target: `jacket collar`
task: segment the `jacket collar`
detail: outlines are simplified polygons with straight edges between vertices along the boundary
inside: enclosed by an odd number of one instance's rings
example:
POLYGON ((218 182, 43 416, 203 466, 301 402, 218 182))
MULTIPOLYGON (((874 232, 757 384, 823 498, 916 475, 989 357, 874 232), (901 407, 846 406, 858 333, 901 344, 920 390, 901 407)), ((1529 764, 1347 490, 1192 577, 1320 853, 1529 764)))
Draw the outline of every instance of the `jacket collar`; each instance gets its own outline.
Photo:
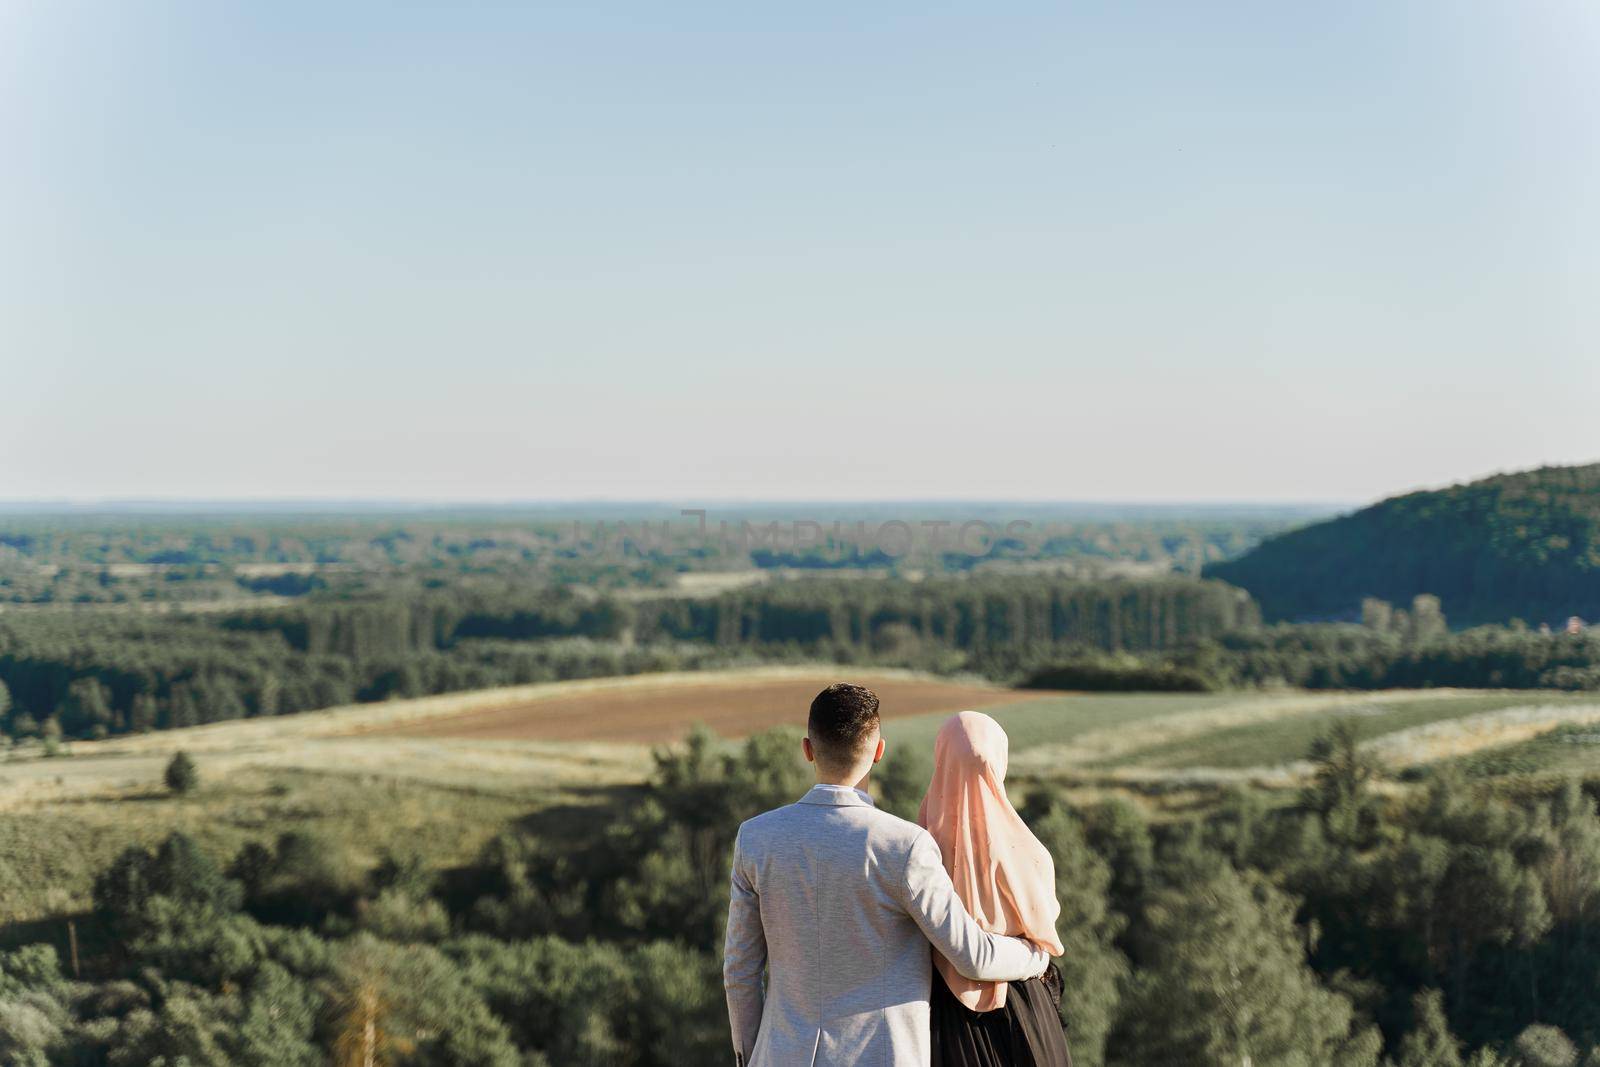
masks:
POLYGON ((876 806, 871 796, 863 791, 851 787, 827 784, 819 784, 814 786, 800 799, 799 803, 829 806, 876 806))

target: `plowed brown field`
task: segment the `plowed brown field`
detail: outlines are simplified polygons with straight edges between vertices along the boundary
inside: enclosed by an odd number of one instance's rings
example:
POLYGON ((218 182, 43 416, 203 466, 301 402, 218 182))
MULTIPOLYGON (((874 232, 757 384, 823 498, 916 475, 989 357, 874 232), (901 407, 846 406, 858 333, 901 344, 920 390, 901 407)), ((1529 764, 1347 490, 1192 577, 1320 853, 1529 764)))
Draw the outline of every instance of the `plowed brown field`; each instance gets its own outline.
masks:
MULTIPOLYGON (((690 726, 701 722, 723 736, 738 737, 782 724, 802 728, 811 699, 826 685, 841 678, 838 674, 820 674, 776 679, 719 679, 709 674, 703 684, 653 686, 643 682, 623 688, 559 694, 527 702, 363 730, 363 735, 491 740, 523 740, 661 742, 679 740, 690 726)), ((882 700, 881 711, 885 718, 991 706, 1041 694, 1022 694, 1005 688, 934 680, 851 674, 846 678, 871 687, 882 700)))

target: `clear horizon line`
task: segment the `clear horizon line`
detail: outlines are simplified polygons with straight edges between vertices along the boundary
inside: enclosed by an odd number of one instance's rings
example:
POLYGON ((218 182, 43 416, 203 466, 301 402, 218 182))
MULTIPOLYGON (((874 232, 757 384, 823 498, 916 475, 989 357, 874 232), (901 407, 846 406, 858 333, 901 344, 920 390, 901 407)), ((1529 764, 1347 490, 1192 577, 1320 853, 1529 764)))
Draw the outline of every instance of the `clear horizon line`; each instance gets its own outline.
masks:
POLYGON ((845 506, 980 505, 1136 507, 1147 506, 1342 507, 1365 503, 1356 499, 1325 497, 1268 498, 1264 497, 988 497, 966 496, 846 497, 673 496, 643 497, 630 496, 466 498, 359 496, 249 496, 230 497, 180 496, 98 496, 90 497, 0 497, 0 508, 70 508, 74 510, 106 506, 123 509, 144 506, 167 508, 193 506, 209 507, 390 506, 410 508, 479 507, 499 509, 524 507, 591 506, 611 507, 648 505, 656 507, 690 505, 757 506, 832 505, 845 506))

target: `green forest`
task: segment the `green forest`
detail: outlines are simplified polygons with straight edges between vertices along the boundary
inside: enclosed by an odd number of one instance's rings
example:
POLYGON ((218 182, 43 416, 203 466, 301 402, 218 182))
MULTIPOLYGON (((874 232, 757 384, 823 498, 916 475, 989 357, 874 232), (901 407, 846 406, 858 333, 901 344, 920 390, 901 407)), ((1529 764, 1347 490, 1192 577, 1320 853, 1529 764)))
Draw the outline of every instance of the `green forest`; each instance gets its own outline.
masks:
MULTIPOLYGON (((809 779, 793 733, 778 730, 730 747, 703 733, 658 754, 651 782, 576 808, 544 810, 490 841, 474 861, 441 872, 399 855, 354 872, 335 861, 339 845, 292 829, 229 854, 209 854, 182 833, 126 850, 96 875, 91 910, 10 930, 0 958, 0 1050, 8 1064, 260 1065, 380 1062, 411 1067, 677 1067, 726 1061, 728 1044, 718 956, 731 842, 740 820, 800 795, 809 779)), ((1396 796, 1347 725, 1320 737, 1307 754, 1315 772, 1295 797, 1237 789, 1201 815, 1152 822, 1124 799, 1074 804, 1044 779, 1012 784, 1024 816, 1055 857, 1065 943, 1066 1021, 1078 1064, 1312 1067, 1541 1067, 1600 1064, 1600 821, 1594 794, 1573 781, 1530 792, 1486 792, 1445 771, 1396 796)), ((881 803, 902 815, 913 811, 925 782, 925 753, 897 753, 877 777, 881 803)), ((178 806, 207 789, 205 760, 167 770, 178 806)))
POLYGON ((1207 564, 1206 574, 1249 590, 1269 620, 1329 620, 1354 618, 1364 597, 1404 604, 1420 593, 1438 596, 1449 616, 1460 623, 1506 623, 1513 619, 1561 627, 1570 615, 1600 620, 1600 463, 1586 466, 1548 468, 1496 476, 1446 489, 1397 496, 1351 514, 1276 535, 1239 558, 1207 564))

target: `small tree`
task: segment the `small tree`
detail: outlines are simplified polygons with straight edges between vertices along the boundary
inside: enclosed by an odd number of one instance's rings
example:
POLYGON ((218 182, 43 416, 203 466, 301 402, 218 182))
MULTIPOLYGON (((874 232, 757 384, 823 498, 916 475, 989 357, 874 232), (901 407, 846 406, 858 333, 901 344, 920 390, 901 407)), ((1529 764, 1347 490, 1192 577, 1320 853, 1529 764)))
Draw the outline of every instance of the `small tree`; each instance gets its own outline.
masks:
POLYGON ((1439 598, 1430 594, 1420 594, 1413 598, 1409 637, 1414 642, 1422 642, 1440 638, 1448 635, 1448 623, 1442 611, 1439 598))
POLYGON ((110 691, 99 679, 91 677, 73 679, 69 684, 66 697, 58 709, 55 717, 59 720, 65 733, 75 737, 89 734, 97 725, 109 727, 114 721, 115 714, 111 705, 110 691))
POLYGON ((138 693, 132 700, 129 722, 129 728, 135 732, 147 732, 156 728, 159 717, 159 706, 155 697, 146 693, 138 693))
POLYGON ((1381 767, 1373 756, 1361 747, 1359 730, 1352 720, 1340 719, 1333 723, 1329 730, 1314 741, 1307 756, 1314 768, 1313 780, 1303 793, 1302 803, 1322 816, 1330 836, 1342 844, 1355 845, 1362 844, 1372 831, 1375 818, 1375 803, 1369 792, 1369 784, 1379 776, 1381 767))
POLYGON ((1522 1031, 1516 1039, 1513 1048, 1516 1063, 1521 1067, 1578 1067, 1579 1051, 1563 1031, 1553 1026, 1535 1023, 1522 1031))
POLYGON ((1462 1067, 1461 1046, 1449 1030, 1441 992, 1436 989, 1424 989, 1413 998, 1414 1028, 1403 1038, 1397 1067, 1462 1067))
POLYGON ((1367 597, 1361 601, 1361 618, 1363 627, 1380 632, 1388 632, 1393 629, 1394 615, 1393 604, 1375 597, 1367 597))
POLYGON ((199 772, 193 759, 186 752, 180 751, 172 757, 165 770, 164 781, 169 790, 175 794, 186 794, 194 790, 199 785, 199 772))
POLYGON ((47 757, 55 757, 61 755, 62 751, 61 743, 63 734, 59 721, 53 717, 48 719, 40 726, 39 731, 43 746, 43 754, 47 757))

